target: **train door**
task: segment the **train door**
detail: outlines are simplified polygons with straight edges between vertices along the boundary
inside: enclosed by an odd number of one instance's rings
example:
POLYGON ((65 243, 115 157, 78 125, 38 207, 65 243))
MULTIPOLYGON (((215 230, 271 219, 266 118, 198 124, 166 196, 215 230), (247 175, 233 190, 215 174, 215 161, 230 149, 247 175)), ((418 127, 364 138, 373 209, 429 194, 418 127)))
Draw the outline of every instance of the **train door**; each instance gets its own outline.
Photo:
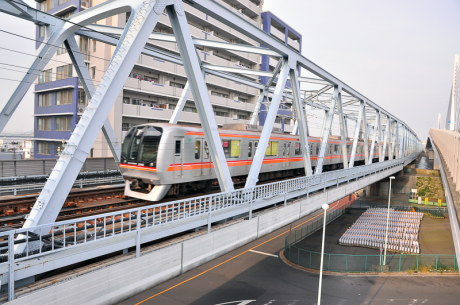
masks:
POLYGON ((174 171, 173 178, 175 179, 179 179, 182 177, 183 173, 183 137, 177 137, 175 138, 174 157, 174 166, 173 164, 174 171))
POLYGON ((289 141, 288 143, 284 143, 283 152, 285 153, 283 154, 284 160, 284 166, 282 167, 288 167, 290 166, 290 162, 291 152, 290 154, 291 148, 291 144, 289 141))
POLYGON ((248 150, 247 167, 247 171, 249 171, 252 164, 252 161, 254 157, 255 152, 255 148, 254 143, 255 145, 256 141, 249 141, 248 144, 248 150))
POLYGON ((197 177, 202 175, 202 168, 203 156, 202 149, 203 139, 196 139, 195 141, 194 154, 194 160, 193 164, 194 176, 197 177))
POLYGON ((201 141, 204 143, 203 148, 203 158, 202 163, 203 161, 202 170, 202 175, 204 176, 209 175, 211 174, 212 162, 209 150, 209 148, 206 141, 204 140, 201 141))

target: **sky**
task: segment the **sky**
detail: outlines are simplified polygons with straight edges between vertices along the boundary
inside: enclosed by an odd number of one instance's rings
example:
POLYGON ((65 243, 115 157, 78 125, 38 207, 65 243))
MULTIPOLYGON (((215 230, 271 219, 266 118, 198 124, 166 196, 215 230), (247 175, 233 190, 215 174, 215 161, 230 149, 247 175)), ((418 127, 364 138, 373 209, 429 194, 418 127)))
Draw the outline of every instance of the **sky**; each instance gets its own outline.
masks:
MULTIPOLYGON (((442 116, 442 126, 444 126, 453 75, 454 54, 460 54, 460 40, 457 33, 460 28, 460 2, 447 0, 429 1, 395 0, 379 1, 349 0, 345 1, 335 0, 265 0, 264 9, 271 11, 303 35, 303 55, 409 125, 418 135, 421 140, 426 140, 429 128, 436 127, 438 114, 442 116)), ((9 70, 5 63, 24 67, 32 60, 31 56, 0 49, 0 79, 0 106, 7 101, 18 82, 3 79, 21 80, 21 73, 9 70)), ((33 130, 33 85, 7 126, 6 131, 33 130)), ((0 13, 0 29, 35 39, 35 29, 32 23, 12 17, 0 13)), ((34 42, 0 32, 0 47, 7 48, 31 54, 35 53, 34 42)), ((33 5, 34 1, 26 0, 26 2, 33 5)))
POLYGON ((392 0, 380 1, 358 0, 282 0, 265 0, 264 9, 272 12, 303 36, 302 52, 304 56, 406 123, 414 130, 422 141, 426 140, 429 128, 437 126, 438 114, 441 113, 441 126, 445 126, 445 119, 453 77, 454 55, 460 53, 460 1, 439 0, 435 1, 392 0))

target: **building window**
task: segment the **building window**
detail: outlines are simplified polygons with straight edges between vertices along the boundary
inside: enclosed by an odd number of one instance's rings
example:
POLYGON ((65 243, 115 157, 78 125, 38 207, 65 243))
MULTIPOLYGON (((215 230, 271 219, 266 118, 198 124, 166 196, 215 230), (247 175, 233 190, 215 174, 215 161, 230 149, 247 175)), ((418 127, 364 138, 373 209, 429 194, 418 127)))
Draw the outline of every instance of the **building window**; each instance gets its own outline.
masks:
POLYGON ((168 106, 169 110, 175 110, 176 106, 177 105, 169 104, 168 106))
POLYGON ((172 87, 181 88, 179 89, 184 89, 185 87, 185 85, 180 83, 172 82, 170 82, 170 86, 172 87))
POLYGON ((278 148, 278 142, 269 141, 268 146, 265 153, 266 156, 277 156, 278 148))
POLYGON ((66 50, 65 46, 63 42, 59 48, 58 46, 57 55, 61 55, 62 54, 67 53, 67 48, 66 50))
POLYGON ((94 40, 92 40, 93 48, 93 52, 96 52, 96 41, 94 40))
POLYGON ((59 80, 68 78, 72 77, 73 68, 72 64, 67 65, 58 67, 57 66, 57 71, 56 80, 59 80))
POLYGON ((72 90, 65 90, 67 91, 63 91, 57 92, 56 97, 56 105, 64 105, 71 104, 72 102, 72 90))
POLYGON ((80 51, 86 53, 88 50, 88 42, 89 44, 88 38, 82 37, 80 37, 80 42, 79 47, 80 51))
POLYGON ((54 0, 46 0, 40 3, 40 11, 45 12, 46 12, 54 8, 54 0))
POLYGON ((58 0, 58 4, 61 5, 71 0, 58 0))
POLYGON ((238 97, 238 101, 241 102, 247 103, 248 101, 249 100, 241 97, 238 97))
POLYGON ((52 106, 51 105, 51 94, 39 94, 38 97, 38 107, 52 106))
POLYGON ((52 69, 47 69, 49 70, 45 70, 41 72, 40 72, 38 81, 39 83, 50 82, 52 79, 52 69))
POLYGON ((196 108, 190 107, 184 107, 183 110, 185 112, 197 113, 197 112, 196 108))
POLYGON ((39 26, 39 38, 45 37, 46 33, 46 26, 39 26))
POLYGON ((243 115, 237 115, 238 119, 246 120, 249 118, 247 116, 243 115))
POLYGON ((62 142, 55 142, 54 147, 54 154, 55 156, 59 156, 64 149, 63 144, 62 142))
POLYGON ((129 123, 122 123, 122 131, 129 131, 131 124, 129 123))
POLYGON ((123 103, 126 104, 130 104, 130 98, 126 97, 123 97, 123 103))
MULTIPOLYGON (((60 16, 62 19, 66 19, 70 17, 70 16, 74 14, 75 11, 73 10, 71 11, 66 13, 60 16)), ((68 0, 65 2, 70 1, 68 0)))
POLYGON ((49 118, 42 118, 38 119, 38 130, 41 131, 50 131, 51 129, 51 119, 49 118))
POLYGON ((70 131, 71 129, 71 121, 72 117, 57 117, 55 123, 55 130, 58 131, 70 131))
POLYGON ((213 91, 211 91, 211 95, 217 96, 219 97, 228 98, 228 94, 224 94, 219 92, 213 91))
POLYGON ((132 104, 135 105, 140 105, 141 104, 141 100, 139 99, 132 99, 132 104))
POLYGON ((94 66, 92 67, 91 68, 91 75, 92 79, 95 79, 96 73, 96 67, 94 66))
POLYGON ((220 111, 216 111, 214 112, 216 116, 228 117, 228 113, 220 111))
MULTIPOLYGON (((83 90, 79 90, 78 93, 77 102, 81 104, 86 104, 86 94, 83 90)), ((70 102, 71 104, 71 101, 70 102)))
POLYGON ((37 153, 39 154, 46 155, 50 155, 51 150, 50 143, 46 142, 37 142, 37 153))

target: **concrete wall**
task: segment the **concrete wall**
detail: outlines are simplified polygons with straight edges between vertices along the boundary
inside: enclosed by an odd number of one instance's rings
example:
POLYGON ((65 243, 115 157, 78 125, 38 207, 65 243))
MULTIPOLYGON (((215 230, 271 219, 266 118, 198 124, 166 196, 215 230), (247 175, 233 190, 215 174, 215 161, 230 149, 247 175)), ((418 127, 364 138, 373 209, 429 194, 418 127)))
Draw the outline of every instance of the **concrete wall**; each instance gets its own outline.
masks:
POLYGON ((401 170, 403 166, 370 176, 364 179, 345 184, 337 188, 332 188, 323 193, 318 193, 313 196, 306 197, 290 205, 266 212, 250 220, 245 220, 201 236, 196 237, 144 255, 68 280, 29 294, 12 301, 11 304, 28 304, 32 305, 45 304, 113 304, 190 270, 265 235, 270 233, 320 208, 322 204, 334 202, 366 186, 401 170))

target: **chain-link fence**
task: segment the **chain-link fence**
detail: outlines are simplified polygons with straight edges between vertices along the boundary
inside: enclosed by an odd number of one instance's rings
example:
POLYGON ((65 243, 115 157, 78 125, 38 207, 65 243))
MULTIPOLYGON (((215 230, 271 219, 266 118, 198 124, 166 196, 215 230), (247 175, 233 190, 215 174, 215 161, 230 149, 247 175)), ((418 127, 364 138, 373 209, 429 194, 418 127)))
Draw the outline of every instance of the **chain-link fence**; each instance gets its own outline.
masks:
MULTIPOLYGON (((362 255, 332 254, 324 253, 323 270, 337 272, 416 272, 426 273, 433 272, 453 272, 459 270, 455 255, 416 254, 390 254, 386 256, 386 267, 382 265, 383 256, 379 255, 362 255)), ((293 231, 286 237, 285 241, 284 256, 291 262, 300 266, 312 269, 319 270, 320 268, 321 253, 299 248, 296 244, 322 228, 323 224, 323 219, 322 217, 300 229, 293 231)), ((327 223, 331 222, 343 214, 350 207, 350 203, 334 210, 327 214, 327 223)), ((420 207, 419 211, 428 213, 433 212, 447 212, 445 208, 434 208, 420 207)), ((371 207, 367 201, 367 206, 361 204, 356 200, 352 208, 367 208, 371 207)), ((412 210, 412 207, 404 206, 391 206, 397 210, 412 210)))

